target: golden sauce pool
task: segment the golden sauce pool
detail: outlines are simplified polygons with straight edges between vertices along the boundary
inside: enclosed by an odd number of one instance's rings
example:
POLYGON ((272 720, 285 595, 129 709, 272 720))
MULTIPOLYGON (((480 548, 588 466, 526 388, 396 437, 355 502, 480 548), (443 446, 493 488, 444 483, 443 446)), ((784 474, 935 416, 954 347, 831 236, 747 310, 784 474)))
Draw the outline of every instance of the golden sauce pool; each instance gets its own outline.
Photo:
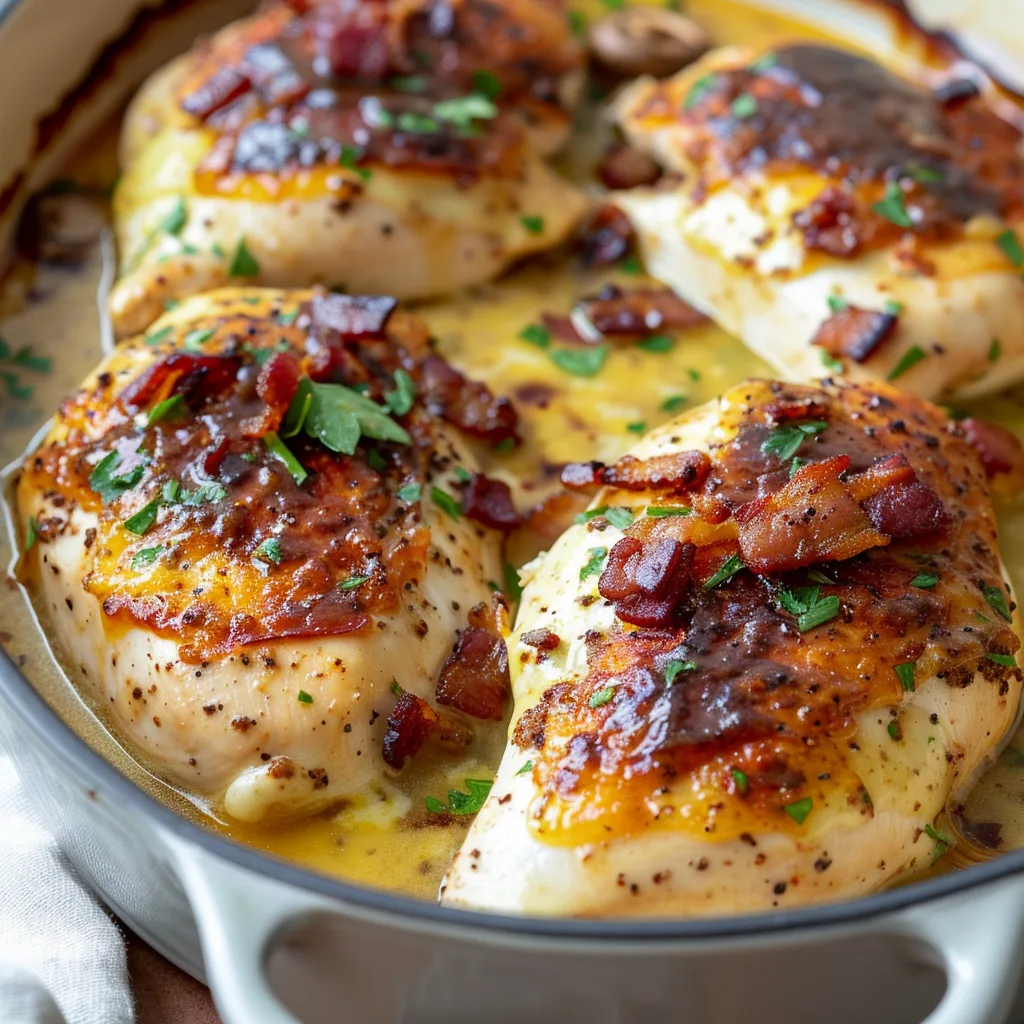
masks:
MULTIPOLYGON (((521 509, 537 505, 558 490, 557 466, 570 460, 615 460, 644 432, 677 412, 709 400, 746 376, 769 374, 768 368, 732 337, 706 322, 676 334, 666 351, 611 347, 602 366, 591 376, 570 376, 551 359, 551 350, 528 340, 542 313, 567 314, 576 300, 611 282, 632 286, 648 281, 633 261, 602 272, 581 272, 565 254, 544 256, 499 281, 452 300, 420 306, 447 360, 516 401, 526 443, 514 453, 492 455, 488 472, 511 483, 521 509)), ((454 768, 447 760, 425 757, 405 770, 393 787, 305 820, 253 827, 227 822, 216 806, 206 806, 164 785, 113 745, 96 719, 83 714, 80 700, 59 676, 22 593, 12 585, 0 590, 0 642, 62 715, 136 781, 189 816, 229 836, 309 868, 360 883, 433 899, 446 865, 465 835, 469 820, 423 816, 425 797, 444 798, 448 789, 465 789, 465 779, 490 779, 502 751, 480 746, 454 768)), ((5 375, 0 400, 0 456, 5 464, 18 458, 41 423, 103 354, 96 296, 105 267, 99 245, 75 272, 47 266, 16 265, 0 297, 5 375), (34 358, 10 365, 11 355, 24 347, 34 358)), ((1002 849, 1024 846, 1024 735, 1022 731, 972 792, 962 813, 973 829, 947 862, 963 863, 983 855, 997 825, 1002 849)), ((827 39, 825 33, 727 0, 690 0, 686 11, 707 29, 716 44, 762 44, 788 38, 827 39)), ((77 187, 105 192, 116 175, 116 123, 107 128, 70 164, 77 187)), ((560 162, 563 171, 585 181, 593 172, 606 131, 595 107, 582 113, 576 135, 560 162)), ((1003 555, 1019 593, 1024 591, 1024 503, 1000 510, 1003 555)), ((1024 435, 1024 388, 986 399, 973 411, 1024 435)), ((533 555, 539 543, 535 537, 516 539, 509 555, 516 564, 533 555)), ((588 18, 597 18, 608 9, 598 0, 581 0, 575 6, 588 18)), ((10 562, 9 537, 0 538, 0 557, 10 562)))

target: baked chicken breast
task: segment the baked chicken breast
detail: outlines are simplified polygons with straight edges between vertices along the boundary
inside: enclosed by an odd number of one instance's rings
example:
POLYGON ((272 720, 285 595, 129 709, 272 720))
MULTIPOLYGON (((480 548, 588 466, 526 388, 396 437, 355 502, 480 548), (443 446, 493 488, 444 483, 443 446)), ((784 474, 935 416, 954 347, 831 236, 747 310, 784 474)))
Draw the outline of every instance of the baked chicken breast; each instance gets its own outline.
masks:
POLYGON ((583 197, 544 163, 541 154, 557 147, 567 134, 582 60, 559 3, 546 0, 371 0, 357 3, 323 0, 308 5, 272 3, 252 18, 231 25, 149 79, 126 114, 121 156, 124 172, 113 201, 121 270, 111 298, 112 319, 119 337, 145 330, 171 300, 236 281, 293 288, 318 283, 354 292, 385 292, 401 298, 431 297, 490 279, 513 260, 559 243, 584 209, 583 197))
POLYGON ((615 199, 636 228, 649 271, 740 338, 787 379, 805 381, 839 371, 857 380, 888 378, 925 397, 968 397, 1000 388, 1024 376, 1024 280, 1024 251, 1016 233, 1024 223, 1024 172, 1019 109, 1000 99, 991 83, 916 71, 913 78, 900 76, 865 57, 826 45, 798 43, 772 50, 720 49, 667 81, 641 80, 626 89, 615 107, 618 123, 634 147, 656 158, 669 173, 660 185, 617 193, 615 199))
POLYGON ((486 728, 503 728, 509 672, 492 581, 501 580, 503 511, 511 509, 507 488, 475 472, 479 444, 516 441, 515 415, 507 401, 468 381, 429 350, 423 322, 395 310, 394 299, 245 289, 214 292, 186 301, 148 334, 123 343, 62 407, 42 445, 26 459, 17 486, 17 503, 26 536, 23 577, 52 623, 51 633, 75 682, 169 780, 218 800, 238 820, 310 810, 340 798, 387 790, 390 775, 427 743, 459 754, 486 728))
POLYGON ((443 902, 469 908, 551 915, 685 915, 767 910, 862 894, 929 865, 951 840, 939 817, 995 753, 1015 723, 1021 690, 1020 621, 1002 568, 983 464, 961 427, 935 407, 888 387, 826 382, 818 388, 754 380, 650 434, 619 463, 570 466, 564 479, 572 485, 603 484, 590 510, 525 572, 526 585, 509 652, 516 705, 510 739, 493 788, 447 878, 443 902))

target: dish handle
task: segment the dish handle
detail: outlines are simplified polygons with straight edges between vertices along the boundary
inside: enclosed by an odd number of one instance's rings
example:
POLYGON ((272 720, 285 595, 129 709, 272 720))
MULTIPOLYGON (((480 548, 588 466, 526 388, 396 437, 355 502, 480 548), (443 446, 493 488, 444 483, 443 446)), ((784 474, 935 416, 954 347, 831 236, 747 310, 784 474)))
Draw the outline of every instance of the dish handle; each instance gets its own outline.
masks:
POLYGON ((178 877, 188 898, 200 937, 206 980, 224 1024, 301 1024, 300 1020, 287 1009, 269 984, 264 962, 276 936, 290 924, 304 919, 308 914, 328 908, 337 909, 337 904, 252 872, 171 835, 164 836, 173 851, 178 877))
POLYGON ((1018 990, 1024 961, 1024 880, 1013 875, 1007 880, 964 892, 941 901, 932 901, 912 908, 899 916, 897 930, 919 940, 936 952, 946 975, 946 989, 941 1001, 922 1024, 995 1024, 1006 1021, 1018 990))

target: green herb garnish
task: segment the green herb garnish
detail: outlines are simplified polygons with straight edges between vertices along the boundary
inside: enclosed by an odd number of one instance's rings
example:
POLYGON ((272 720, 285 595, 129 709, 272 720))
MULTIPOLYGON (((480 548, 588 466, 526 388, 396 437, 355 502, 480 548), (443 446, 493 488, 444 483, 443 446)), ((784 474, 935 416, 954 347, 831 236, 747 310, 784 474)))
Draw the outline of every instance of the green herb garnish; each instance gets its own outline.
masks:
POLYGON ((690 88, 683 102, 683 109, 687 110, 692 109, 701 103, 706 96, 714 89, 717 83, 717 76, 714 72, 697 79, 690 88))
POLYGON ((749 787, 749 780, 747 774, 738 769, 733 769, 731 773, 736 786, 737 791, 741 794, 746 794, 749 787))
POLYGON ((639 342, 637 347, 645 351, 655 353, 666 353, 672 350, 674 343, 673 339, 669 335, 655 334, 639 342))
POLYGON ((930 589, 934 587, 939 580, 939 576, 931 573, 920 573, 913 578, 910 582, 911 586, 922 589, 930 589))
POLYGON ((623 530, 633 522, 634 518, 634 513, 631 509, 619 506, 607 507, 604 516, 613 527, 623 530))
POLYGON ((372 577, 364 575, 362 576, 351 576, 341 581, 337 585, 337 589, 343 591, 347 591, 355 589, 368 581, 372 577))
POLYGON ((999 665, 1006 667, 1016 667, 1017 664, 1015 656, 1006 654, 994 653, 986 653, 987 659, 999 665))
POLYGON ((916 662, 911 661, 894 665, 894 670, 900 681, 904 691, 912 693, 915 689, 915 676, 916 662))
POLYGON ((161 499, 157 498, 149 502, 133 515, 123 522, 123 527, 129 532, 140 536, 145 534, 153 524, 158 514, 161 499))
POLYGON ((161 344, 169 338, 173 330, 171 326, 166 327, 145 336, 144 343, 148 346, 155 346, 161 344))
POLYGON ((604 546, 598 546, 588 550, 589 558, 587 562, 579 571, 579 579, 581 582, 601 572, 606 557, 608 553, 608 548, 604 546))
POLYGON ((364 154, 362 150, 350 144, 344 144, 341 149, 339 160, 339 164, 343 167, 354 172, 364 181, 368 181, 372 176, 372 170, 358 165, 358 162, 364 154))
POLYGON ((998 361, 1001 355, 1001 341, 997 338, 992 338, 988 352, 987 358, 990 363, 994 363, 998 361))
POLYGON ((912 228, 914 223, 906 208, 904 192, 898 181, 889 181, 886 185, 884 198, 871 205, 872 210, 897 226, 903 228, 912 228))
POLYGON ((611 684, 592 694, 588 701, 588 707, 595 709, 609 703, 613 699, 615 691, 615 684, 611 684))
POLYGON ((664 670, 665 682, 667 687, 671 687, 674 683, 675 679, 682 673, 694 672, 697 668, 697 664, 693 661, 685 661, 677 659, 672 659, 666 663, 664 670))
POLYGON ((729 579, 745 567, 740 557, 735 554, 726 559, 715 574, 712 575, 703 585, 703 589, 708 590, 712 589, 729 579))
POLYGON ((474 91, 492 101, 498 100, 503 90, 502 83, 493 72, 485 69, 478 69, 473 72, 471 79, 474 91))
POLYGON ((131 564, 132 571, 138 571, 142 568, 151 564, 156 560, 163 549, 160 545, 141 549, 134 554, 131 564))
POLYGON ((523 775, 531 771, 534 764, 532 760, 528 760, 513 774, 516 777, 523 775))
POLYGON ((527 215, 520 218, 520 222, 528 233, 534 235, 541 235, 544 230, 544 221, 542 217, 538 216, 527 215))
POLYGON ((886 378, 890 381, 896 380, 918 363, 927 357, 927 354, 916 344, 907 350, 897 364, 890 372, 886 378))
POLYGON ((26 529, 26 533, 24 545, 24 552, 30 551, 37 541, 39 536, 38 526, 35 518, 31 516, 27 519, 26 529))
POLYGON ((647 517, 655 518, 678 517, 684 517, 692 515, 692 508, 685 506, 648 506, 645 513, 647 517))
POLYGON ((685 395, 674 395, 664 400, 659 407, 661 411, 672 413, 676 412, 685 406, 688 400, 685 395))
POLYGON ((996 244, 1004 253, 1015 267, 1019 268, 1024 266, 1024 250, 1018 237, 1012 229, 1007 229, 995 239, 996 244))
POLYGON ((411 410, 416 394, 416 386, 410 375, 404 369, 398 368, 394 374, 395 390, 384 395, 384 403, 393 415, 405 415, 411 410))
POLYGON ((302 703, 310 705, 314 703, 314 699, 311 694, 310 694, 304 690, 300 689, 297 696, 297 700, 302 703))
POLYGON ((445 813, 457 815, 468 815, 477 813, 482 807, 492 787, 492 781, 486 780, 466 779, 465 784, 468 792, 453 790, 448 790, 448 802, 447 806, 434 797, 426 796, 425 803, 428 812, 438 814, 445 813))
POLYGON ((446 513, 453 520, 458 521, 462 514, 462 507, 459 501, 438 487, 432 485, 431 490, 431 497, 434 503, 446 513))
POLYGON ((281 439, 276 432, 270 432, 262 438, 263 444, 272 455, 284 464, 296 483, 300 485, 307 479, 308 474, 299 462, 281 439))
POLYGON ((846 299, 836 294, 831 294, 827 297, 827 301, 830 311, 834 313, 841 313, 849 308, 849 304, 846 299))
POLYGON ((282 554, 279 541, 275 538, 265 538, 257 547, 253 553, 253 558, 269 562, 275 565, 279 565, 282 560, 282 554))
POLYGON ((750 118, 756 114, 758 107, 757 99, 751 93, 745 92, 737 96, 731 103, 730 110, 733 117, 741 120, 750 118))
POLYGON ((798 824, 802 824, 806 819, 810 813, 813 807, 813 799, 810 797, 805 797, 784 807, 785 812, 798 824))
POLYGON ((779 594, 779 599, 784 608, 796 617, 799 632, 806 632, 830 620, 838 615, 840 607, 839 597, 835 595, 820 598, 820 586, 815 586, 793 590, 782 590, 779 594))
POLYGON ((894 719, 887 724, 887 732, 889 736, 893 741, 898 742, 902 741, 903 737, 902 729, 898 720, 894 719))
POLYGON ((597 375, 603 366, 609 350, 609 345, 603 344, 582 349, 556 349, 550 352, 551 359, 558 367, 566 372, 579 377, 593 377, 597 375))
POLYGON ((781 426, 774 429, 764 441, 761 446, 761 451, 765 454, 776 456, 779 460, 785 462, 792 458, 805 440, 820 433, 828 428, 828 423, 824 421, 815 421, 802 424, 781 426))
POLYGON ((123 459, 118 451, 109 452, 95 467, 90 474, 89 481, 90 488, 99 495, 104 505, 110 504, 117 497, 136 486, 142 478, 149 461, 148 456, 141 448, 136 453, 144 457, 127 472, 118 471, 123 459))
POLYGON ((514 602, 518 602, 521 598, 523 589, 519 579, 519 574, 517 569, 507 561, 504 566, 504 591, 514 602))
POLYGON ((418 502, 421 497, 421 485, 418 483, 411 483, 402 486, 397 492, 398 499, 404 502, 409 503, 418 502))
POLYGON ((535 324, 531 324, 524 328, 518 335, 519 339, 525 341, 542 349, 546 349, 550 346, 551 340, 550 332, 546 327, 535 324))
POLYGON ((253 277, 259 274, 259 265, 247 247, 245 236, 239 237, 228 271, 230 277, 253 277))
POLYGON ((1008 622, 1012 622, 1012 615, 1006 601, 1005 591, 1001 587, 992 585, 986 585, 983 592, 986 602, 1003 618, 1008 622))
POLYGON ((184 410, 185 403, 183 394, 177 393, 160 402, 149 411, 146 424, 151 425, 165 419, 173 418, 181 414, 184 410))

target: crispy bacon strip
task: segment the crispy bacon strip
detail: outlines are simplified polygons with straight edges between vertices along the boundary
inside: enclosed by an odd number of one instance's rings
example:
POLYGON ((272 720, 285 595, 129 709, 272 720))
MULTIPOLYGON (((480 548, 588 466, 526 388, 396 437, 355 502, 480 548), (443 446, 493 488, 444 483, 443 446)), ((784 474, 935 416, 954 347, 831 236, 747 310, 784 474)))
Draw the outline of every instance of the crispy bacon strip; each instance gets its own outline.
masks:
POLYGON ((686 596, 692 576, 692 566, 695 544, 683 544, 671 537, 664 537, 644 543, 637 537, 625 536, 612 547, 598 585, 600 595, 613 603, 618 619, 637 625, 650 628, 671 626, 678 607, 686 596))
POLYGON ((453 707, 475 718, 499 721, 504 717, 505 705, 511 691, 510 677, 506 644, 500 636, 484 628, 470 627, 461 634, 454 650, 441 669, 435 697, 439 704, 453 707))
POLYGON ((704 452, 693 450, 658 455, 644 461, 628 454, 609 467, 597 462, 568 464, 562 471, 561 480, 564 486, 576 490, 584 490, 601 484, 631 491, 651 491, 681 493, 692 490, 704 482, 711 468, 710 458, 704 452))
POLYGON ((634 236, 632 225, 626 215, 617 207, 611 204, 604 204, 596 212, 583 229, 577 245, 580 263, 587 268, 606 266, 617 262, 625 257, 632 247, 634 236))
POLYGON ((119 398, 120 405, 127 410, 136 410, 148 407, 158 401, 179 393, 183 395, 187 403, 194 408, 208 399, 220 395, 234 384, 240 361, 234 356, 203 355, 177 351, 154 365, 124 389, 119 398))
POLYGON ((260 437, 279 428, 299 385, 301 374, 300 364, 290 353, 278 352, 273 354, 261 368, 257 379, 256 390, 266 405, 261 414, 244 420, 241 425, 243 436, 260 437))
POLYGON ((227 66, 220 68, 205 82, 181 101, 181 107, 188 113, 204 121, 223 108, 246 93, 253 87, 249 78, 235 69, 227 66))
POLYGON ((890 538, 876 528, 868 514, 838 477, 850 466, 850 456, 838 456, 801 467, 780 491, 740 506, 733 512, 739 527, 739 542, 743 563, 759 574, 786 571, 827 561, 848 559, 870 548, 887 545, 890 538))
POLYGON ((414 757, 428 741, 453 752, 464 750, 472 740, 470 733, 444 713, 440 713, 422 698, 410 693, 403 693, 388 718, 382 749, 383 760, 391 767, 397 770, 401 769, 409 758, 414 757))
POLYGON ((686 328, 702 322, 707 318, 668 288, 641 288, 626 290, 609 284, 596 295, 579 301, 570 317, 544 314, 542 320, 549 330, 562 340, 594 344, 604 339, 621 342, 634 342, 665 330, 686 328))
POLYGON ((932 532, 941 526, 945 518, 945 511, 939 496, 930 486, 918 479, 916 473, 903 454, 895 454, 879 461, 851 482, 851 489, 859 498, 861 505, 877 529, 894 539, 904 539, 932 532))
POLYGON ((822 348, 834 357, 844 356, 862 364, 877 350, 879 346, 893 335, 898 322, 897 314, 876 310, 866 309, 851 305, 827 318, 821 325, 810 343, 822 348))
POLYGON ((507 398, 494 396, 484 384, 468 379, 439 356, 429 354, 421 363, 421 387, 424 403, 430 413, 440 416, 470 436, 495 444, 508 439, 518 442, 518 418, 514 408, 507 398))
POLYGON ((967 442, 977 451, 989 479, 1002 473, 1024 476, 1024 446, 1019 438, 1005 427, 970 417, 963 420, 959 425, 967 442))
POLYGON ((491 528, 510 532, 521 524, 521 519, 513 504, 511 492, 507 484, 478 473, 473 473, 465 490, 463 500, 463 509, 467 517, 491 528))

